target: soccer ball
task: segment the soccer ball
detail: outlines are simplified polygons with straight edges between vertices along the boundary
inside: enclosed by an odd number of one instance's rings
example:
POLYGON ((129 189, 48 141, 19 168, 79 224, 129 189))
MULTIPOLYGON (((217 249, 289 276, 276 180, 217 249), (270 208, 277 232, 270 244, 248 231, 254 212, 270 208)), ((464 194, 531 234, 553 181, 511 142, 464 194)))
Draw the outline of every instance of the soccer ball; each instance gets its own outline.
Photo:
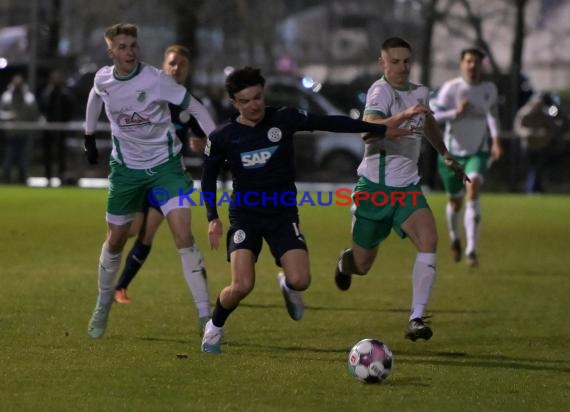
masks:
POLYGON ((383 381, 389 376, 393 363, 393 354, 389 347, 381 341, 374 339, 364 339, 355 344, 350 351, 348 358, 348 370, 353 376, 362 381, 368 383, 377 383, 383 381))

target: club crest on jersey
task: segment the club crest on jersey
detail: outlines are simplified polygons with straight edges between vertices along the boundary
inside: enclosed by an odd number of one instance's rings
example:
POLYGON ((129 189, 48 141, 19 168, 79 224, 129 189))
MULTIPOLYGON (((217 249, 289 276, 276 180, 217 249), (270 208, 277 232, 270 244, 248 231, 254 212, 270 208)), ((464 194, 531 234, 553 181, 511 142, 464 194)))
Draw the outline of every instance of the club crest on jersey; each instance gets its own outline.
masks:
POLYGON ((240 153, 242 164, 245 169, 252 169, 264 167, 276 150, 278 146, 269 147, 247 152, 240 153))
POLYGON ((146 91, 144 90, 137 90, 136 93, 137 98, 136 96, 137 101, 142 102, 146 99, 146 91))
POLYGON ((280 141, 282 137, 282 133, 280 129, 276 127, 273 127, 268 130, 267 136, 270 141, 275 143, 276 142, 280 141))
POLYGON ((245 240, 246 236, 245 232, 243 230, 239 229, 234 233, 233 240, 235 244, 239 244, 243 242, 245 240))

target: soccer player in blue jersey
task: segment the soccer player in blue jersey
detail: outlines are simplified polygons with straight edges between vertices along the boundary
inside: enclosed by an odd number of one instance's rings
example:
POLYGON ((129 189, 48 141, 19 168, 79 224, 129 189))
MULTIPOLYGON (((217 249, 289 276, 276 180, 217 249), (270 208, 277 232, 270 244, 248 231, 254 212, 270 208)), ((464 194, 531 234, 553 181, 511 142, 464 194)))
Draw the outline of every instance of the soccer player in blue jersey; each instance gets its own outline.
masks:
POLYGON ((206 109, 189 92, 185 87, 176 83, 173 78, 162 71, 139 61, 138 28, 131 24, 116 24, 106 29, 104 38, 107 44, 107 52, 114 64, 100 69, 96 74, 87 104, 84 148, 89 163, 97 163, 98 153, 93 133, 103 104, 110 122, 113 146, 110 163, 109 190, 106 217, 108 232, 100 254, 98 275, 99 291, 97 302, 88 326, 88 334, 93 338, 99 338, 104 335, 115 291, 115 276, 120 267, 122 251, 129 234, 129 229, 136 213, 142 211, 149 191, 154 188, 161 188, 167 191, 170 200, 160 207, 167 219, 180 257, 185 278, 203 276, 203 257, 191 234, 189 205, 179 194, 181 189, 187 192, 192 186, 192 181, 182 168, 180 152, 182 145, 176 137, 168 104, 175 104, 195 116, 200 126, 207 135, 214 129, 214 124, 206 109))
POLYGON ((226 89, 238 114, 222 125, 209 137, 205 151, 202 184, 203 194, 212 195, 211 201, 206 201, 210 245, 214 249, 218 248, 223 227, 216 208, 216 178, 223 163, 227 160, 233 179, 232 203, 229 208, 230 227, 227 236, 227 252, 231 267, 231 283, 220 292, 210 321, 206 325, 202 343, 202 352, 220 353, 224 325, 229 315, 252 290, 255 282, 255 264, 265 238, 276 263, 282 270, 277 276, 289 315, 294 320, 301 320, 305 308, 300 294, 310 286, 309 260, 306 243, 299 224, 296 196, 293 136, 295 132, 319 130, 354 133, 369 132, 395 139, 410 131, 359 121, 343 116, 318 116, 294 108, 284 107, 266 107, 264 100, 264 88, 265 80, 258 69, 247 67, 233 71, 226 79, 226 89))

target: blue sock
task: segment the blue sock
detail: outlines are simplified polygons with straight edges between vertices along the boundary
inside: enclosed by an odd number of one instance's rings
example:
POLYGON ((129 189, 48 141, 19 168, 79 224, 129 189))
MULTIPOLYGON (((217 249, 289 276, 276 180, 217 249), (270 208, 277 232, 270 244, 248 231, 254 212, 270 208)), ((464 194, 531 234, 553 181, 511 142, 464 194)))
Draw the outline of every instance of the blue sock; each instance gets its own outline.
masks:
POLYGON ((237 307, 237 306, 233 308, 229 309, 224 308, 221 304, 219 296, 216 301, 215 308, 212 315, 212 322, 214 326, 219 327, 223 327, 226 321, 229 316, 237 307))
POLYGON ((151 249, 151 245, 146 245, 137 240, 133 246, 126 259, 125 266, 115 289, 117 290, 122 289, 127 289, 129 285, 136 275, 142 266, 145 260, 149 254, 151 249))

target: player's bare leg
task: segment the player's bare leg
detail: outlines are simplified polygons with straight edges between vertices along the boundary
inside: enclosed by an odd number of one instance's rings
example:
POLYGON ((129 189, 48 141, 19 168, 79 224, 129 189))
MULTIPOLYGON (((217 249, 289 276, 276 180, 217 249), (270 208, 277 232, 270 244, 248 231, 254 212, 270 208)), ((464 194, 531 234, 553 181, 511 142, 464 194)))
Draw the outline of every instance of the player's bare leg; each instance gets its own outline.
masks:
POLYGON ((450 240, 451 242, 450 249, 454 262, 460 262, 462 255, 462 250, 459 232, 459 222, 460 214, 463 204, 463 199, 461 195, 456 197, 449 197, 446 209, 446 218, 450 240))
POLYGON ((294 320, 300 320, 304 312, 304 304, 300 293, 308 288, 310 284, 309 259, 307 251, 303 249, 294 249, 288 251, 279 259, 284 271, 278 274, 278 280, 286 305, 290 317, 294 320))
POLYGON ((237 307, 242 299, 243 299, 252 291, 255 284, 255 256, 252 251, 245 249, 239 249, 232 252, 230 257, 231 271, 231 284, 223 288, 216 302, 212 317, 206 324, 201 346, 202 351, 208 353, 220 353, 223 336, 223 328, 228 317, 237 307))
POLYGON ((476 250, 479 234, 481 219, 481 211, 479 198, 481 187, 481 178, 477 175, 469 175, 471 182, 466 184, 467 193, 466 194, 466 205, 464 218, 464 222, 466 234, 466 247, 465 251, 467 259, 468 266, 475 267, 479 264, 478 258, 476 250))
POLYGON ((360 275, 366 275, 370 270, 378 252, 378 247, 367 249, 360 246, 353 242, 352 248, 343 250, 340 255, 335 270, 335 283, 339 289, 345 291, 350 288, 353 274, 360 275))

